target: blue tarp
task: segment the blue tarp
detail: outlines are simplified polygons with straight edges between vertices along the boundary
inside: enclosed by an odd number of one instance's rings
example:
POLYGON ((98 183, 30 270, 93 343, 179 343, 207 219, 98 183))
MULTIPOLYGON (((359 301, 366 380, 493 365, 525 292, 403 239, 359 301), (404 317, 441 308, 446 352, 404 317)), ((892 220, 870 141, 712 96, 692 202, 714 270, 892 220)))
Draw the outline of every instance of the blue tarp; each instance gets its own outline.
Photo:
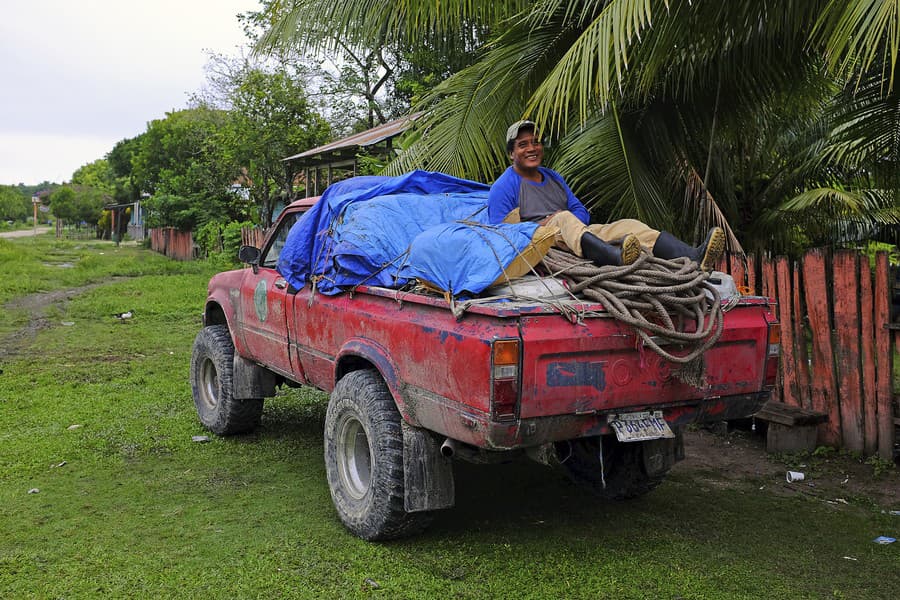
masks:
POLYGON ((492 226, 485 224, 488 185, 431 172, 415 171, 399 177, 357 177, 334 184, 327 189, 320 200, 292 227, 278 261, 278 270, 294 288, 300 289, 314 276, 317 280, 317 290, 326 294, 336 294, 347 288, 361 284, 398 287, 417 277, 458 293, 465 292, 478 293, 498 277, 506 265, 528 245, 537 226, 531 223, 492 226))

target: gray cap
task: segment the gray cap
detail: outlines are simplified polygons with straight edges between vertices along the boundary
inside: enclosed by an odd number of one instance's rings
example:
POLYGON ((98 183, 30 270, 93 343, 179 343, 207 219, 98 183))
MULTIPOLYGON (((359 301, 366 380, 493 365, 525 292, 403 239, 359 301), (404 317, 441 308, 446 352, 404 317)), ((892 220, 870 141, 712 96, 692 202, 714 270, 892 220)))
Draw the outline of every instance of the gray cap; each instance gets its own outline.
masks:
POLYGON ((514 123, 508 128, 506 138, 506 142, 508 143, 514 140, 518 137, 519 133, 522 128, 529 127, 533 129, 537 129, 535 123, 529 120, 521 120, 514 123))

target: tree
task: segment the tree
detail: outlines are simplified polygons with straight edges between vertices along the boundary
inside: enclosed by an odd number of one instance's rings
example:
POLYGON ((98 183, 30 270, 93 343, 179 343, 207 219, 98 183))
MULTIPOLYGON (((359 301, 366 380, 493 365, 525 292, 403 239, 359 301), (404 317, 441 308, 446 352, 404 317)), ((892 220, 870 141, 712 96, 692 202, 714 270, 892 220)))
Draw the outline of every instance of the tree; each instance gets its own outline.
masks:
POLYGON ((85 223, 91 225, 96 225, 101 217, 106 199, 101 191, 90 187, 67 185, 63 185, 52 192, 50 196, 50 211, 56 217, 75 224, 85 223))
POLYGON ((31 213, 31 198, 20 193, 16 187, 12 186, 0 185, 0 220, 6 221, 9 220, 15 221, 20 220, 25 220, 31 213))
POLYGON ((283 159, 287 156, 322 144, 329 138, 330 128, 323 118, 314 111, 307 100, 302 81, 296 79, 284 71, 268 72, 246 63, 237 73, 228 97, 230 105, 229 117, 225 126, 219 131, 217 138, 228 162, 241 168, 243 179, 249 188, 250 198, 259 211, 259 222, 265 227, 271 226, 276 200, 289 194, 296 174, 283 159))
MULTIPOLYGON (((336 132, 361 131, 406 114, 413 99, 453 73, 472 63, 486 34, 478 18, 482 14, 509 14, 506 8, 495 9, 492 3, 472 3, 486 6, 476 7, 472 14, 461 12, 448 22, 446 30, 423 36, 419 28, 404 29, 397 34, 392 23, 384 22, 371 30, 357 27, 356 17, 363 13, 370 13, 367 23, 378 23, 378 15, 385 15, 396 8, 383 1, 358 3, 339 8, 334 3, 321 0, 296 0, 289 2, 265 0, 260 11, 242 15, 248 37, 255 45, 258 52, 276 57, 280 64, 311 63, 310 57, 318 57, 318 64, 313 68, 315 88, 309 97, 322 97, 327 108, 327 116, 336 132)), ((516 6, 523 2, 497 3, 516 6)))
MULTIPOLYGON (((525 115, 537 119, 554 143, 547 164, 568 174, 575 190, 602 219, 635 216, 691 238, 716 223, 740 234, 751 248, 788 249, 797 227, 807 227, 800 215, 827 198, 833 223, 864 220, 870 224, 898 222, 897 198, 865 191, 889 187, 870 178, 887 169, 873 169, 884 156, 870 155, 866 178, 834 150, 842 132, 854 125, 852 113, 833 109, 847 101, 840 94, 865 92, 868 73, 878 70, 876 96, 880 100, 892 94, 900 21, 895 2, 886 0, 810 0, 806 2, 700 2, 685 0, 540 0, 526 3, 416 2, 295 0, 274 19, 262 42, 270 47, 298 46, 314 50, 337 40, 362 47, 418 41, 436 47, 472 22, 490 34, 477 62, 442 82, 416 106, 428 112, 406 142, 409 150, 389 168, 396 172, 419 166, 478 179, 493 179, 507 163, 502 141, 507 124, 525 115)), ((887 131, 898 131, 899 114, 880 109, 887 131)), ((731 248, 740 248, 732 234, 731 248)))
POLYGON ((144 204, 148 211, 148 224, 152 226, 172 226, 187 230, 211 220, 246 220, 251 210, 251 205, 247 200, 231 192, 231 186, 240 176, 240 169, 224 155, 219 138, 219 131, 229 125, 228 112, 205 106, 167 113, 166 118, 150 121, 132 157, 132 174, 135 187, 153 196, 144 204))
POLYGON ((106 156, 107 161, 115 181, 114 197, 117 203, 127 203, 139 200, 141 191, 136 184, 133 163, 134 157, 140 149, 143 133, 133 138, 129 138, 119 141, 106 156))

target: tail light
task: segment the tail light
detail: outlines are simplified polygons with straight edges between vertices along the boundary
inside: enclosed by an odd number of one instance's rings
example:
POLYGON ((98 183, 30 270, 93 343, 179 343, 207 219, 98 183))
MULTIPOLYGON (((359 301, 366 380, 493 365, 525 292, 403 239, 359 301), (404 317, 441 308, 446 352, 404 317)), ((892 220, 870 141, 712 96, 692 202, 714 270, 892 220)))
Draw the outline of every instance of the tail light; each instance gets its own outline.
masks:
POLYGON ((781 350, 781 330, 780 323, 775 320, 768 322, 767 346, 764 371, 764 387, 771 388, 775 386, 777 377, 781 350))
POLYGON ((509 340, 496 340, 492 343, 491 386, 491 399, 492 415, 495 420, 510 420, 515 419, 518 409, 519 402, 520 356, 520 345, 517 339, 509 340))

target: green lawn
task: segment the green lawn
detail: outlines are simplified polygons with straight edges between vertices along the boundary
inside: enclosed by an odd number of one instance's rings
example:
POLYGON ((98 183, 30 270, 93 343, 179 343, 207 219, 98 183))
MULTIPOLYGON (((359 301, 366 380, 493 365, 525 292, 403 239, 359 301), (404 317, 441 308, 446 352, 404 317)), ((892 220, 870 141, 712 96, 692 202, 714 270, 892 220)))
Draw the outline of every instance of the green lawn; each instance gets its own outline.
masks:
MULTIPOLYGON (((190 346, 197 331, 210 267, 201 263, 175 263, 136 247, 115 247, 110 243, 57 243, 49 239, 0 242, 0 305, 28 293, 100 284, 46 310, 47 326, 0 367, 0 598, 162 597, 435 598, 896 598, 900 589, 900 543, 884 546, 871 543, 878 534, 900 537, 900 518, 863 503, 836 506, 801 496, 785 497, 760 489, 760 480, 734 485, 702 485, 683 471, 645 498, 622 504, 600 504, 555 473, 530 462, 491 466, 457 466, 457 508, 440 513, 431 528, 417 538, 382 544, 363 542, 344 531, 332 508, 322 462, 322 429, 326 396, 298 389, 267 403, 261 429, 253 435, 196 443, 191 436, 207 434, 197 422, 188 385, 190 346), (110 315, 131 309, 136 316, 123 324, 110 315)), ((0 312, 0 336, 26 321, 26 309, 0 312)))

